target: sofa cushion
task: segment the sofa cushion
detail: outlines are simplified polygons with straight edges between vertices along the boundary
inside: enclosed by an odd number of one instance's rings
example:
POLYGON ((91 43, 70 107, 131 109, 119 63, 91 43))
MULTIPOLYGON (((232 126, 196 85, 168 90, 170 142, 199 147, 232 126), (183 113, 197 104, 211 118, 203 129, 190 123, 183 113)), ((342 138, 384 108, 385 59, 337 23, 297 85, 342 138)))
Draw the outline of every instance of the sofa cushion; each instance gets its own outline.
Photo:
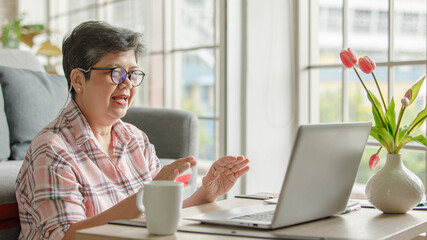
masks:
POLYGON ((12 203, 16 203, 15 188, 16 179, 21 166, 23 162, 24 161, 7 161, 5 162, 0 162, 0 167, 1 171, 0 176, 0 205, 12 203))
POLYGON ((39 131, 56 117, 59 111, 65 104, 67 97, 67 82, 64 76, 50 74, 23 69, 12 68, 4 66, 0 66, 0 82, 3 91, 5 110, 9 128, 10 136, 11 153, 9 159, 24 159, 29 146, 32 140, 37 133, 39 131))
POLYGON ((0 84, 0 162, 8 159, 10 155, 9 131, 6 117, 4 109, 4 101, 1 86, 0 84))
POLYGON ((7 161, 5 162, 0 162, 0 170, 1 168, 0 178, 0 239, 17 239, 19 234, 20 228, 20 222, 18 208, 16 201, 16 197, 15 186, 16 178, 21 166, 23 161, 7 161))
POLYGON ((30 51, 26 50, 14 49, 0 49, 0 65, 10 67, 29 69, 29 70, 38 71, 44 72, 44 68, 43 66, 38 59, 36 55, 35 55, 30 51))
POLYGON ((17 176, 23 161, 7 161, 5 162, 0 162, 0 167, 1 171, 0 178, 0 212, 3 214, 0 214, 0 230, 4 228, 4 224, 10 224, 12 220, 19 217, 18 210, 16 202, 16 197, 15 184, 17 176))

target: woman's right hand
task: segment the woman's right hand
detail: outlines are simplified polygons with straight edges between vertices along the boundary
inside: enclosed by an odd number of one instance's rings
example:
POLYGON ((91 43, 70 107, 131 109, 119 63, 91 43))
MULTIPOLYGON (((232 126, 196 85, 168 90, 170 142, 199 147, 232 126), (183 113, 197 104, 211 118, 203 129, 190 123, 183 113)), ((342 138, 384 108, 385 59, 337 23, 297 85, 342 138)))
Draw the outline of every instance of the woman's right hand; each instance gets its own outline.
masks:
POLYGON ((168 165, 165 165, 160 171, 154 178, 153 180, 168 180, 175 181, 178 176, 188 169, 196 165, 196 161, 195 161, 194 157, 187 157, 185 158, 181 158, 168 165))

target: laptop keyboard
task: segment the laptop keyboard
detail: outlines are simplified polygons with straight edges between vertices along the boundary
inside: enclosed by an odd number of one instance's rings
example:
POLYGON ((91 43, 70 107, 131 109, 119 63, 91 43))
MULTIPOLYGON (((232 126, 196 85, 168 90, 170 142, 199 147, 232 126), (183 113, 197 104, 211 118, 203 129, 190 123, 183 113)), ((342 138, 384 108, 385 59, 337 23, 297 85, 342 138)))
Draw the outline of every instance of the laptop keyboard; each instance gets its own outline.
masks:
POLYGON ((269 211, 252 214, 245 215, 233 217, 232 219, 245 220, 265 221, 272 221, 275 211, 273 210, 271 211, 269 211))

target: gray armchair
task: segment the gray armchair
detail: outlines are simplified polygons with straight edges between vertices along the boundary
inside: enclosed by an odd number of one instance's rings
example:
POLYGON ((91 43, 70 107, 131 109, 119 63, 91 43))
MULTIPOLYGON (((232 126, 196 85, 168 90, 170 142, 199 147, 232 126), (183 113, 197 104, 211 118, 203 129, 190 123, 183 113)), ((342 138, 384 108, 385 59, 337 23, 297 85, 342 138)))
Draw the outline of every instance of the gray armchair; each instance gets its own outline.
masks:
MULTIPOLYGON (((166 165, 179 158, 191 156, 197 157, 198 153, 198 120, 195 114, 186 111, 170 109, 138 107, 131 107, 126 115, 122 120, 134 125, 146 133, 150 141, 155 147, 157 155, 161 162, 162 166, 166 165)), ((190 187, 184 190, 184 198, 187 197, 196 190, 197 180, 197 165, 191 169, 192 177, 188 183, 190 187)))

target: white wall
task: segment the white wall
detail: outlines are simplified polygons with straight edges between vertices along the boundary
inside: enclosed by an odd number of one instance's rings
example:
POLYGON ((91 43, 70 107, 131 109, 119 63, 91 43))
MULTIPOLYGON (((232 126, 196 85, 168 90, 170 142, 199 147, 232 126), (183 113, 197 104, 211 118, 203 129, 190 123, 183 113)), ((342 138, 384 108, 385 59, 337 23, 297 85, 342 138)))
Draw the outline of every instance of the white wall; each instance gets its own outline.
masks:
POLYGON ((247 39, 246 100, 246 155, 251 161, 251 169, 246 178, 246 193, 251 193, 263 191, 279 192, 283 179, 293 142, 297 123, 297 89, 293 74, 294 49, 292 27, 292 0, 271 0, 267 1, 247 0, 247 39))

